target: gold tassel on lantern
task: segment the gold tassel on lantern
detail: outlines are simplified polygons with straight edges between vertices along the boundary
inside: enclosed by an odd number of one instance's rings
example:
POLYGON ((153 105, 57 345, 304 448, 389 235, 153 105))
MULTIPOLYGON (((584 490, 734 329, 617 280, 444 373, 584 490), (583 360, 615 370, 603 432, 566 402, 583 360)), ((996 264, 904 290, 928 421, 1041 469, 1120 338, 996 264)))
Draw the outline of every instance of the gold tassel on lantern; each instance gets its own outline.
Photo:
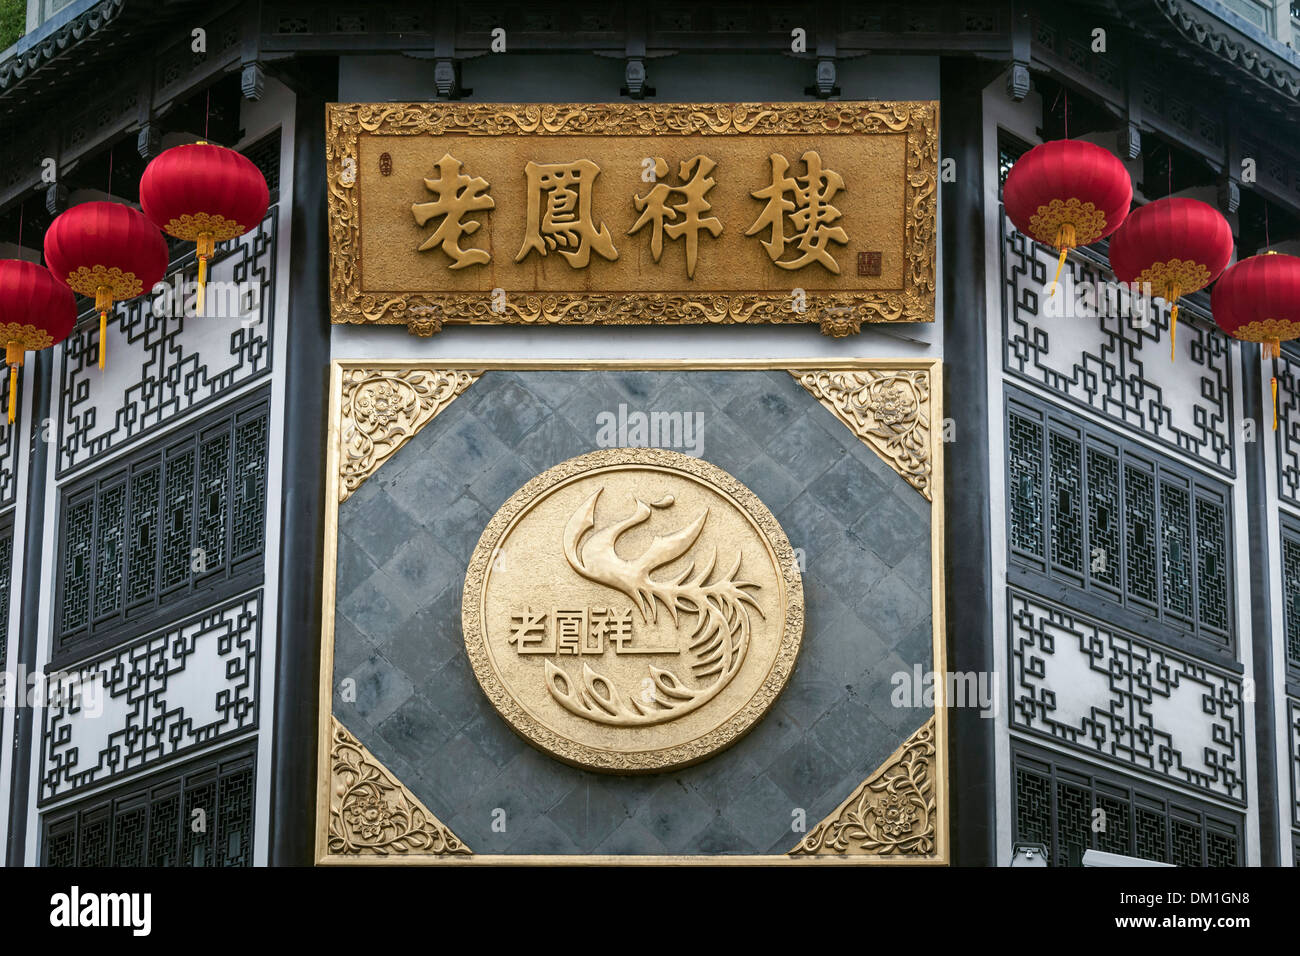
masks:
POLYGON ((1069 251, 1076 245, 1076 234, 1074 226, 1070 223, 1062 223, 1058 230, 1055 244, 1059 250, 1058 266, 1049 293, 1049 298, 1053 296, 1069 251))
POLYGON ((13 425, 16 415, 16 404, 18 380, 18 368, 23 364, 24 356, 24 349, 22 345, 11 341, 6 347, 6 361, 10 368, 10 375, 8 409, 8 423, 13 425))
POLYGON ((99 313, 100 319, 98 359, 98 366, 101 371, 105 368, 106 356, 107 315, 113 304, 112 292, 107 286, 99 286, 96 291, 95 308, 99 313))
POLYGON ((197 242, 198 268, 197 280, 196 313, 200 316, 204 314, 205 288, 207 265, 208 259, 215 253, 215 241, 213 235, 205 232, 198 235, 197 242))
POLYGON ((1279 423, 1278 400, 1277 361, 1281 356, 1281 340, 1274 340, 1264 345, 1274 360, 1273 374, 1271 380, 1271 390, 1273 406, 1273 430, 1277 431, 1279 423))
POLYGON ((1176 332, 1179 309, 1178 300, 1180 296, 1180 289, 1177 283, 1171 283, 1166 289, 1166 301, 1171 304, 1170 330, 1171 346, 1171 362, 1176 361, 1176 332))

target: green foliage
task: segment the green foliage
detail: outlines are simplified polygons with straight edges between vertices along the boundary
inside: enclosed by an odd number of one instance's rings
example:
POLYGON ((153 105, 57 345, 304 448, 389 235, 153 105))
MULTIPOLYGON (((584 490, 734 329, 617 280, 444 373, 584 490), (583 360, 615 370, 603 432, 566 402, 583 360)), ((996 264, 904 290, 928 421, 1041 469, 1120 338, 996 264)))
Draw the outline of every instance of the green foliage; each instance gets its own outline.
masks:
POLYGON ((0 0, 0 51, 6 49, 15 42, 24 34, 26 22, 26 0, 0 0))

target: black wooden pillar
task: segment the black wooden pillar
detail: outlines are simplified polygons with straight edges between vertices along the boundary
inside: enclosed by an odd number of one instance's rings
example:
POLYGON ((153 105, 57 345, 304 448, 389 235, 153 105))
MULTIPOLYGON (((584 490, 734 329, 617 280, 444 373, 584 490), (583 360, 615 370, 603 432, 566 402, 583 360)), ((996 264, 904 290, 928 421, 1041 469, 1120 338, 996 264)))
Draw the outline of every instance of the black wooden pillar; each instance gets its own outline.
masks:
POLYGON ((330 345, 325 148, 325 103, 337 96, 337 59, 321 58, 290 65, 280 76, 296 93, 294 134, 288 322, 290 331, 285 365, 286 391, 282 469, 282 505, 272 770, 269 863, 273 865, 307 865, 313 862, 318 683, 323 564, 326 447, 330 345))
MULTIPOLYGON (((945 414, 955 419, 955 440, 945 444, 946 600, 949 669, 961 672, 992 673, 994 667, 990 559, 990 463, 986 348, 989 320, 985 307, 985 233, 983 199, 982 91, 988 80, 988 68, 973 59, 943 58, 940 70, 941 160, 955 162, 956 179, 941 185, 942 221, 945 414)), ((995 865, 994 720, 980 717, 978 709, 967 707, 949 710, 949 741, 952 861, 959 865, 995 865)))
POLYGON ((1260 865, 1277 867, 1280 862, 1280 843, 1277 763, 1275 753, 1278 708, 1274 699, 1274 654, 1269 571, 1280 558, 1268 551, 1268 526, 1275 518, 1275 509, 1268 506, 1264 442, 1274 440, 1272 407, 1265 407, 1260 346, 1242 345, 1243 416, 1256 422, 1255 441, 1245 443, 1245 472, 1250 573, 1250 602, 1253 668, 1255 736, 1254 743, 1257 774, 1257 793, 1253 802, 1257 809, 1260 829, 1260 865))
MULTIPOLYGON (((51 350, 39 350, 26 367, 25 374, 31 377, 33 401, 31 408, 18 407, 29 428, 28 455, 28 479, 24 497, 25 522, 22 540, 21 588, 18 592, 21 601, 18 645, 11 669, 14 673, 26 676, 34 673, 39 642, 39 612, 43 599, 41 568, 46 523, 45 504, 49 443, 43 437, 46 433, 45 422, 50 416, 54 358, 51 350)), ((6 854, 6 865, 11 867, 24 865, 31 786, 31 749, 38 711, 25 703, 26 686, 11 686, 8 690, 9 699, 20 701, 14 709, 15 729, 9 756, 11 786, 6 854)))

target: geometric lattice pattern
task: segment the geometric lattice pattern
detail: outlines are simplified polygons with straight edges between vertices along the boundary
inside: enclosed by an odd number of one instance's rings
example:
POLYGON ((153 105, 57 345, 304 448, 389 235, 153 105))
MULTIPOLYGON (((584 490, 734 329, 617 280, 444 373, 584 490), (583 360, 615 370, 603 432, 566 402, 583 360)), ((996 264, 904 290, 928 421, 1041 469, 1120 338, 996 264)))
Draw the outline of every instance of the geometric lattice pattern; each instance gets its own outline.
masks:
POLYGON ((236 867, 252 865, 255 797, 255 750, 249 745, 167 774, 151 775, 145 783, 100 796, 43 815, 42 866, 69 866, 236 867))
MULTIPOLYGON (((1290 761, 1292 826, 1300 829, 1300 700, 1287 698, 1288 737, 1290 761)), ((1294 862, 1300 867, 1300 857, 1294 862)))
POLYGON ((1017 748, 1013 755, 1014 842, 1046 844, 1050 866, 1081 866, 1084 851, 1093 849, 1182 866, 1242 866, 1242 819, 1237 815, 1133 781, 1125 776, 1101 774, 1094 768, 1039 751, 1017 748))
POLYGON ((268 401, 264 389, 141 449, 109 469, 97 469, 82 481, 64 488, 61 497, 55 621, 55 654, 60 663, 137 634, 250 587, 262 569, 265 524, 268 423, 268 401))
MULTIPOLYGON (((21 411, 14 424, 7 423, 7 418, 0 418, 0 508, 5 508, 15 503, 17 494, 18 455, 21 443, 20 431, 25 425, 21 411)), ((0 404, 7 408, 9 391, 9 374, 0 376, 0 404)), ((18 407, 22 408, 22 381, 20 375, 18 407)), ((30 364, 27 368, 28 375, 33 370, 30 364)))
POLYGON ((13 514, 11 513, 0 520, 0 672, 4 671, 6 664, 13 575, 13 514))
POLYGON ((105 370, 98 369, 99 325, 84 314, 80 328, 64 343, 60 370, 59 445, 58 473, 60 477, 195 410, 220 400, 237 388, 270 372, 275 312, 275 275, 278 209, 272 205, 259 226, 243 237, 220 244, 208 271, 208 314, 188 317, 179 305, 187 295, 184 284, 177 296, 177 283, 194 283, 197 264, 191 245, 165 278, 170 298, 149 293, 117 306, 109 313, 108 362, 105 370))
POLYGON ((1300 510, 1300 365, 1290 350, 1284 350, 1281 358, 1273 364, 1277 370, 1278 388, 1278 428, 1275 434, 1278 496, 1280 500, 1300 510))
POLYGON ((1222 657, 1234 647, 1233 585, 1227 487, 1126 441, 1113 433, 1016 391, 1009 391, 1007 414, 1007 487, 1008 537, 1013 565, 1078 589, 1102 601, 1115 603, 1134 613, 1133 627, 1149 632, 1152 617, 1169 629, 1168 639, 1199 652, 1202 641, 1222 657))
POLYGON ((67 693, 51 694, 44 728, 41 797, 43 802, 240 733, 257 726, 262 594, 258 591, 150 636, 100 658, 63 672, 67 693))
POLYGON ((1281 526, 1281 538, 1282 550, 1281 557, 1284 642, 1287 665, 1293 676, 1300 672, 1300 525, 1284 520, 1281 526))
POLYGON ((1057 254, 1018 232, 1003 216, 1004 305, 1003 312, 1004 372, 1050 390, 1058 400, 1090 409, 1228 476, 1235 475, 1233 440, 1232 363, 1230 340, 1213 328, 1203 294, 1183 298, 1177 338, 1177 364, 1169 361, 1169 306, 1161 299, 1150 302, 1145 324, 1103 301, 1099 307, 1086 290, 1101 288, 1115 279, 1094 252, 1072 252, 1067 258, 1055 296, 1049 301, 1045 295, 1057 265, 1057 254))
POLYGON ((1178 783, 1227 800, 1246 802, 1241 678, 1207 666, 1077 613, 1043 602, 1026 593, 1008 589, 1010 662, 1012 667, 1011 716, 1014 726, 1098 756, 1163 776, 1178 783))

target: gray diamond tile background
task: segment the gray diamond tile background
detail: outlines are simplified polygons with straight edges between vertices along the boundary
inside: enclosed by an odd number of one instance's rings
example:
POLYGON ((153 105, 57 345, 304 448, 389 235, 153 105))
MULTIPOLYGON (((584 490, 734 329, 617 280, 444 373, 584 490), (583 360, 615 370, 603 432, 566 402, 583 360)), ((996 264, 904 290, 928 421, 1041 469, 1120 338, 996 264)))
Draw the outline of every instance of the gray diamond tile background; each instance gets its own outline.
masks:
POLYGON ((829 813, 930 715, 929 710, 892 706, 893 674, 931 669, 929 504, 784 371, 488 371, 357 490, 340 508, 335 633, 335 715, 476 853, 556 854, 785 853, 803 836, 791 827, 799 809, 810 827, 829 813), (513 733, 482 693, 465 653, 461 631, 461 595, 465 569, 484 526, 510 495, 543 469, 596 448, 599 413, 616 412, 622 403, 631 411, 701 412, 704 458, 736 476, 764 500, 796 548, 803 548, 806 627, 795 673, 766 717, 734 746, 699 765, 672 773, 623 777, 581 771, 554 760, 513 733), (355 701, 337 692, 344 677, 355 680, 355 701))

